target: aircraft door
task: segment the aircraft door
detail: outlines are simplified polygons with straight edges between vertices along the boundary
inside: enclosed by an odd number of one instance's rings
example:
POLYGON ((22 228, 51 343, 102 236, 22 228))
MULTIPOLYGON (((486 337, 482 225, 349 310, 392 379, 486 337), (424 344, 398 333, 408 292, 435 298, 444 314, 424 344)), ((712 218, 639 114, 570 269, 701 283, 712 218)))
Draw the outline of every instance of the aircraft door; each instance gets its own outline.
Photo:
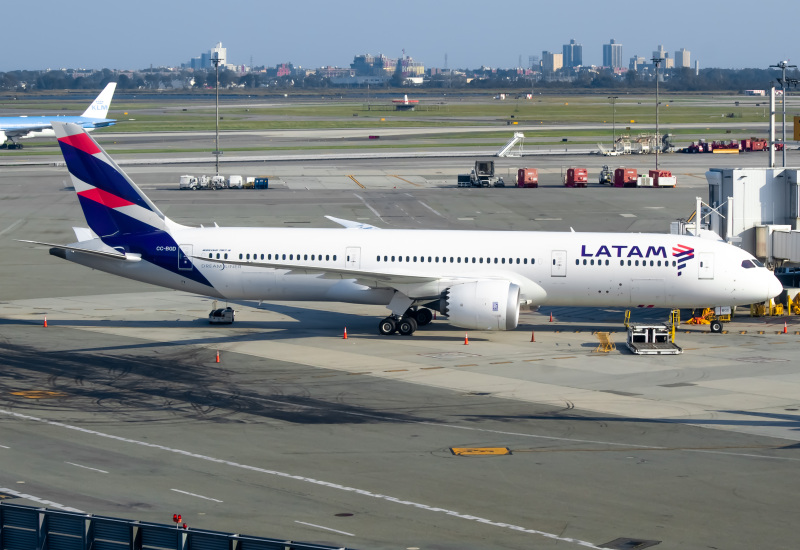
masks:
POLYGON ((346 250, 346 263, 345 267, 348 269, 360 269, 360 247, 347 247, 346 250))
POLYGON ((189 244, 185 244, 183 245, 179 245, 178 250, 178 266, 179 270, 193 270, 193 265, 191 261, 191 257, 193 254, 193 245, 189 244))
POLYGON ((566 251, 559 250, 555 250, 551 252, 551 276, 556 277, 566 277, 566 267, 567 255, 566 251))
POLYGON ((714 279, 714 272, 713 253, 706 252, 706 253, 697 253, 698 267, 698 279, 714 279))

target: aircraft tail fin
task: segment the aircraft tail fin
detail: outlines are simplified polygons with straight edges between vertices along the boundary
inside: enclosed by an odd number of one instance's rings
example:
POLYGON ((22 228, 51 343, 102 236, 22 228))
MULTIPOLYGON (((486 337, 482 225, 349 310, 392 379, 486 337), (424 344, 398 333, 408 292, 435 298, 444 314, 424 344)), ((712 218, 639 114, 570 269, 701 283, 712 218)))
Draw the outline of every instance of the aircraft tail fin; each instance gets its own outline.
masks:
POLYGON ((91 231, 104 240, 118 236, 152 234, 159 231, 170 232, 172 228, 180 227, 165 216, 84 129, 75 124, 53 121, 52 125, 55 132, 81 206, 91 231))
POLYGON ((105 119, 109 110, 112 98, 117 84, 114 82, 110 82, 103 90, 86 110, 82 115, 82 117, 101 119, 105 119))

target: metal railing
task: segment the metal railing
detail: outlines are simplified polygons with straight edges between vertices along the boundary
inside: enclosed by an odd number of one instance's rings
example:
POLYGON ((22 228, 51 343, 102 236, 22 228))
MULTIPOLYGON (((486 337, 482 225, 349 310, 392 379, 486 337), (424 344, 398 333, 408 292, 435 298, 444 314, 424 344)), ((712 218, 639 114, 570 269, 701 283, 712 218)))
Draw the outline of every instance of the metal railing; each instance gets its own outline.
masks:
POLYGON ((0 547, 4 550, 347 550, 342 547, 337 547, 190 528, 178 528, 174 525, 150 523, 124 519, 61 511, 0 502, 0 547))

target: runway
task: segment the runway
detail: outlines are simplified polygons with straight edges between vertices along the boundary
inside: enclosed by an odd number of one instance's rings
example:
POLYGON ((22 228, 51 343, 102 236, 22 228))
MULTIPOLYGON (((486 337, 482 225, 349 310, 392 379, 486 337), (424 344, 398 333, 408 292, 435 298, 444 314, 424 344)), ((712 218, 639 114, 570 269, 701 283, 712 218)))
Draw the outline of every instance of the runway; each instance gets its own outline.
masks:
MULTIPOLYGON (((0 488, 91 513, 166 523, 178 512, 194 527, 362 548, 592 548, 623 538, 659 542, 663 548, 791 548, 799 455, 798 376, 793 367, 800 336, 795 318, 788 318, 788 334, 781 334, 784 320, 738 317, 718 336, 701 327, 682 329, 677 336, 683 356, 644 358, 623 351, 622 310, 558 308, 523 314, 516 332, 466 334, 440 321, 410 337, 379 338, 376 326, 385 308, 336 304, 236 303, 237 321, 231 328, 207 325, 210 300, 111 277, 60 260, 15 239, 70 242, 72 226, 84 225, 73 191, 65 186, 65 170, 55 167, 13 167, 0 172, 1 252, 0 348, 4 367, 0 381, 0 488), (617 352, 596 354, 596 330, 616 331, 617 352), (457 457, 451 448, 507 448, 510 454, 457 457)), ((464 169, 462 160, 349 161, 264 165, 276 187, 265 191, 177 191, 177 178, 185 167, 136 166, 128 172, 168 215, 183 224, 330 226, 324 214, 390 227, 636 231, 666 231, 671 220, 690 215, 695 196, 705 196, 704 172, 717 157, 697 155, 663 158, 680 178, 677 189, 565 189, 558 184, 562 166, 576 157, 554 158, 543 164, 544 187, 537 189, 456 189, 451 177, 464 169)), ((603 158, 577 157, 595 170, 603 158)), ((501 169, 513 170, 520 159, 502 159, 501 169)), ((15 497, 12 501, 36 505, 37 500, 15 497)), ((250 176, 246 163, 231 168, 250 176)))

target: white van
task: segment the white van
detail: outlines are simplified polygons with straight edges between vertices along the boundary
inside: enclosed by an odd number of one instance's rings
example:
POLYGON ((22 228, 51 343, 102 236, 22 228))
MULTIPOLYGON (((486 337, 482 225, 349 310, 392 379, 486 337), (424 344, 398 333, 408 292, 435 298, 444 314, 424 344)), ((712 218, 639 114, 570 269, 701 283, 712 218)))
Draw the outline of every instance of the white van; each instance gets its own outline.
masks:
POLYGON ((198 180, 196 177, 189 175, 181 175, 179 182, 179 189, 187 189, 196 190, 198 187, 198 180))

